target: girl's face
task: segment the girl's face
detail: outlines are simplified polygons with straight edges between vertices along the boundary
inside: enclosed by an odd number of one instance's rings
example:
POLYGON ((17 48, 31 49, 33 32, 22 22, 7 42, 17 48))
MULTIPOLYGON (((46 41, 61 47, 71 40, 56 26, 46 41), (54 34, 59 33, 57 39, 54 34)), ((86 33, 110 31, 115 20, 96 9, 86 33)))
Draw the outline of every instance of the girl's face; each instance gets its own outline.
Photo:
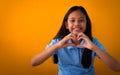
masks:
POLYGON ((75 10, 77 11, 73 11, 68 17, 67 23, 66 21, 65 23, 66 29, 67 29, 72 33, 76 34, 76 35, 81 32, 85 32, 86 28, 86 16, 79 10, 75 10))

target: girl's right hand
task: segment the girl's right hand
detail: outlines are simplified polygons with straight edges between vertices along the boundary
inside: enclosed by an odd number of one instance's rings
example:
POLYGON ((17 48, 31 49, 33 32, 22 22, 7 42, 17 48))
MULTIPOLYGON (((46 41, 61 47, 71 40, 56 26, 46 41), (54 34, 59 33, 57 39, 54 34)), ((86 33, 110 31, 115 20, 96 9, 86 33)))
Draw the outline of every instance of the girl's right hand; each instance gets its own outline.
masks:
POLYGON ((73 43, 68 43, 68 40, 72 39, 70 40, 76 40, 76 35, 72 33, 71 33, 69 34, 62 39, 62 40, 57 43, 58 47, 61 48, 68 46, 75 46, 75 44, 73 43))

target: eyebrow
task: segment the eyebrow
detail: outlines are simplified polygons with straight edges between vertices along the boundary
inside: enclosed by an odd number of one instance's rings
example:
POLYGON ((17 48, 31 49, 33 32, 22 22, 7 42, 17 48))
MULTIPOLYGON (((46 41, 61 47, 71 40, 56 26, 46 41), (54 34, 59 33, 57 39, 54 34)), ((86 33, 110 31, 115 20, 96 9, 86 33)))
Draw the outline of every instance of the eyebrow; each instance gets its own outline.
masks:
MULTIPOLYGON (((67 19, 76 19, 73 17, 69 18, 67 19)), ((80 18, 76 18, 79 19, 84 18, 86 17, 78 17, 80 18)))

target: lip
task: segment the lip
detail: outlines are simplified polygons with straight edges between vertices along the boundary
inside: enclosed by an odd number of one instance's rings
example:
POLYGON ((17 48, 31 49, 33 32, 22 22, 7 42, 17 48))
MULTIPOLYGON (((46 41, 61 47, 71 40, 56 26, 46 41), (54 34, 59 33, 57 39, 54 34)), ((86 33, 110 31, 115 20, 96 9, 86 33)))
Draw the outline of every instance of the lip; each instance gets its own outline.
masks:
POLYGON ((78 27, 73 28, 74 31, 82 31, 82 28, 78 27))
POLYGON ((78 31, 82 29, 79 28, 73 28, 73 30, 78 31))

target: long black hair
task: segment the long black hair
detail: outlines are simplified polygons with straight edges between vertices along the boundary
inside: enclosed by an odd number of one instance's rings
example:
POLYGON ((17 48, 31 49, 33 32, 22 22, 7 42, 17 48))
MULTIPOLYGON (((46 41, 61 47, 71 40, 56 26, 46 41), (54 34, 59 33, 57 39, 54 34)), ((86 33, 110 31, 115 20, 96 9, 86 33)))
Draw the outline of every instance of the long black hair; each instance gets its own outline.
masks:
MULTIPOLYGON (((66 21, 67 23, 68 17, 73 11, 80 10, 86 17, 86 21, 87 21, 86 25, 86 29, 84 33, 85 35, 89 37, 90 40, 92 40, 92 36, 91 27, 91 22, 89 17, 84 7, 80 6, 75 6, 71 7, 65 15, 63 20, 62 25, 56 36, 55 35, 54 39, 60 37, 58 38, 62 38, 61 39, 70 33, 68 29, 66 29, 65 24, 66 21)), ((92 51, 86 48, 85 47, 82 57, 82 61, 81 62, 84 68, 89 68, 89 67, 91 64, 91 59, 92 61, 91 55, 92 57, 91 53, 92 55, 92 51)), ((54 55, 53 57, 54 63, 57 63, 58 61, 58 55, 54 55)))

